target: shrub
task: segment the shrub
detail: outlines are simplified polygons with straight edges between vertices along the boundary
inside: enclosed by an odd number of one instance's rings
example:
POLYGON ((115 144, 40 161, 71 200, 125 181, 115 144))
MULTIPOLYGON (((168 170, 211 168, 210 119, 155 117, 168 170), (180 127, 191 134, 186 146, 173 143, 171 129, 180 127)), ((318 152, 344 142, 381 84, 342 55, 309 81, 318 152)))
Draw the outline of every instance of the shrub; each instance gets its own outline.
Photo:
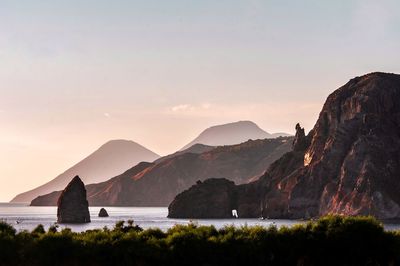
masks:
POLYGON ((44 234, 46 232, 43 225, 41 224, 40 223, 37 227, 32 230, 32 234, 44 234))
POLYGON ((46 232, 41 224, 31 232, 26 231, 18 232, 8 223, 0 223, 0 265, 167 265, 396 265, 400 263, 400 232, 385 232, 381 223, 371 217, 353 217, 327 216, 305 224, 279 228, 273 226, 268 228, 259 226, 251 227, 245 226, 238 228, 231 226, 226 226, 218 230, 212 226, 201 226, 192 223, 188 225, 176 225, 165 232, 155 228, 143 230, 131 221, 126 224, 122 221, 118 222, 112 230, 105 228, 78 233, 63 228, 59 233, 55 225, 46 232))

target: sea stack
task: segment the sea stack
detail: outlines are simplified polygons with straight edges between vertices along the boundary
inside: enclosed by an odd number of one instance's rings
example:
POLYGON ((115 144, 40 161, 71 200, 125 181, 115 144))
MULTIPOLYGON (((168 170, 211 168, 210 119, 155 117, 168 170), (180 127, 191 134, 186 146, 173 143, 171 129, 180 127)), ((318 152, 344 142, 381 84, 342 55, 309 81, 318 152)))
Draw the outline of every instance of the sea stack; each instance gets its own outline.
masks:
POLYGON ((72 180, 62 192, 58 200, 57 205, 58 206, 57 213, 58 223, 90 223, 90 216, 88 206, 88 202, 86 196, 86 190, 84 184, 79 176, 75 176, 72 180))
POLYGON ((109 217, 108 213, 105 208, 101 208, 99 212, 98 217, 109 217))

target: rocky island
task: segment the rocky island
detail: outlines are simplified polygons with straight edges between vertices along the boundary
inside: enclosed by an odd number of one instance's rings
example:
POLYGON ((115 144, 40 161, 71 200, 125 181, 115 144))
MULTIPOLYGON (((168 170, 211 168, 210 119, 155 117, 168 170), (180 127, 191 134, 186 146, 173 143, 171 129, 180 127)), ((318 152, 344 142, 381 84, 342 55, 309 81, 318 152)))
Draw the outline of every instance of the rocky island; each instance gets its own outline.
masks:
POLYGON ((105 208, 101 208, 99 212, 98 217, 109 217, 109 215, 105 208))

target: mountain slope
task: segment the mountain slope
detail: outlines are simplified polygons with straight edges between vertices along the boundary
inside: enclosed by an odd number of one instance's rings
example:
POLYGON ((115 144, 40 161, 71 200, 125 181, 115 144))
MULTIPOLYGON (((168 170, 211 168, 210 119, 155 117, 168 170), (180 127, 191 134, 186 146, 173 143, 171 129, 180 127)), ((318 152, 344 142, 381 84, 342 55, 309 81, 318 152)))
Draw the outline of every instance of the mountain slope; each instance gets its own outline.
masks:
POLYGON ((184 150, 196 144, 202 144, 211 146, 232 145, 241 143, 250 139, 254 140, 259 139, 271 138, 275 138, 279 136, 291 136, 285 133, 270 134, 266 132, 259 127, 254 123, 250 121, 240 121, 238 122, 230 123, 211 127, 203 131, 201 134, 188 144, 184 146, 181 150, 184 150))
MULTIPOLYGON (((327 98, 316 124, 306 137, 303 129, 298 125, 293 150, 271 165, 263 177, 253 183, 237 186, 230 185, 228 180, 209 180, 206 187, 201 184, 196 185, 176 197, 169 207, 169 217, 180 218, 186 217, 197 218, 215 217, 207 207, 217 203, 237 209, 240 217, 257 217, 261 216, 273 218, 307 218, 324 215, 330 213, 350 215, 372 215, 381 219, 400 219, 400 136, 400 75, 381 73, 372 73, 351 80, 342 87, 335 91, 327 98), (215 199, 203 197, 208 186, 218 191, 214 186, 222 186, 229 197, 215 199)), ((218 218, 231 216, 228 210, 217 214, 218 218)))
MULTIPOLYGON (((168 158, 157 163, 145 164, 140 164, 120 175, 102 183, 89 185, 87 187, 89 204, 92 206, 167 206, 176 195, 197 181, 213 177, 222 177, 229 178, 237 183, 245 183, 262 175, 269 165, 283 154, 290 151, 292 138, 280 138, 249 141, 237 145, 217 147, 201 153, 184 153, 168 158)), ((54 205, 58 191, 32 200, 32 205, 54 205)))
POLYGON ((168 159, 181 155, 186 153, 190 153, 201 154, 201 153, 209 151, 217 147, 213 146, 211 146, 200 144, 194 144, 194 145, 184 150, 181 150, 169 155, 164 156, 153 162, 155 163, 159 163, 168 159))
POLYGON ((81 176, 84 183, 97 183, 107 180, 110 176, 114 176, 120 173, 142 161, 153 161, 160 157, 160 156, 140 145, 132 141, 124 140, 113 140, 104 144, 97 150, 84 159, 49 182, 39 187, 16 196, 11 202, 28 202, 40 195, 46 194, 50 192, 62 189, 68 184, 71 178, 77 175, 81 176))

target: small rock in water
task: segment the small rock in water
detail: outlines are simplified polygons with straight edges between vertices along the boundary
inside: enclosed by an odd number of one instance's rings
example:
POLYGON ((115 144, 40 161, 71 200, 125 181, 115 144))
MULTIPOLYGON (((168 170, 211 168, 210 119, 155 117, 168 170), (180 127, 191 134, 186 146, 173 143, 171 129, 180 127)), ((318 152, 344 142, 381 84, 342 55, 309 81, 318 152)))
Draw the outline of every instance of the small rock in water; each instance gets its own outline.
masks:
POLYGON ((109 217, 109 216, 105 208, 101 208, 98 215, 100 217, 109 217))
POLYGON ((88 202, 86 196, 86 190, 84 184, 79 177, 80 176, 75 176, 72 180, 63 191, 60 196, 57 203, 58 208, 57 213, 58 223, 87 223, 91 221, 88 206, 88 202))

